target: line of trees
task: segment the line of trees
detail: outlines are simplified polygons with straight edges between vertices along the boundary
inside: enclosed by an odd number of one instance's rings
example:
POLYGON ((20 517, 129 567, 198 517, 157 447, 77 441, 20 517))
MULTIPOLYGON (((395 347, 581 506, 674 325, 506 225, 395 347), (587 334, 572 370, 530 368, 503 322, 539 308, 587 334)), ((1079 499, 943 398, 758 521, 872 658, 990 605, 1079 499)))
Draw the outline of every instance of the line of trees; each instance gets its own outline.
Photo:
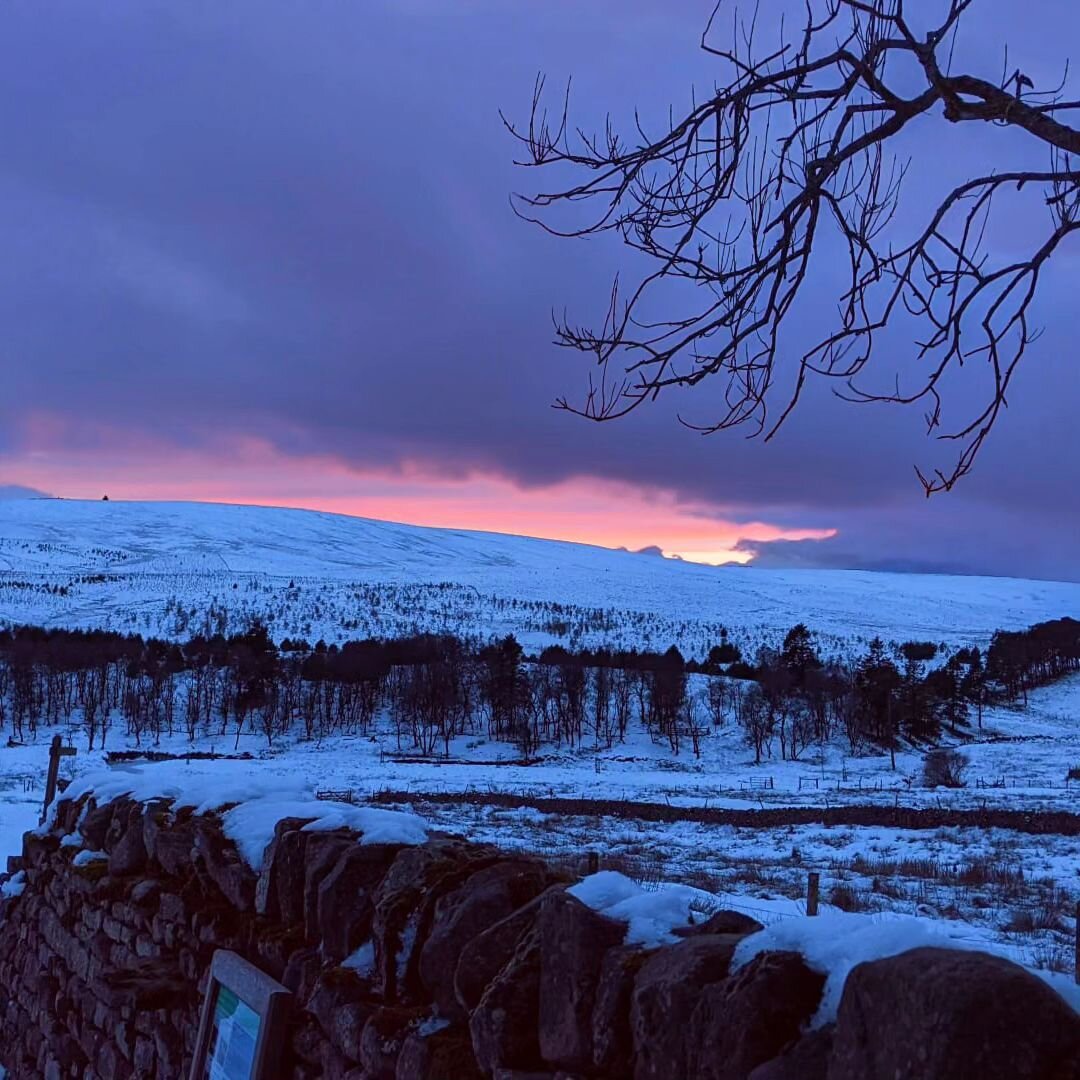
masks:
POLYGON ((945 731, 959 733, 981 719, 987 703, 1024 699, 1028 691, 1080 669, 1080 622, 1063 618, 1019 632, 998 631, 985 655, 973 647, 943 655, 934 643, 912 641, 890 647, 876 638, 862 656, 821 657, 814 633, 803 623, 790 629, 779 648, 761 648, 750 663, 725 636, 702 661, 685 659, 674 646, 665 652, 547 649, 530 658, 513 636, 487 643, 432 633, 391 640, 360 639, 340 646, 289 640, 276 644, 260 623, 237 635, 195 636, 184 644, 101 631, 65 631, 26 627, 0 632, 0 726, 20 742, 42 725, 69 723, 82 728, 89 749, 103 745, 117 723, 136 744, 173 734, 239 739, 246 734, 260 734, 268 743, 291 732, 310 738, 369 733, 376 716, 386 714, 402 750, 447 754, 456 736, 482 734, 516 744, 526 759, 544 745, 610 747, 624 740, 635 723, 677 754, 687 748, 697 756, 709 728, 737 723, 757 761, 776 755, 797 760, 811 746, 844 737, 854 752, 871 745, 894 752, 900 743, 933 745, 945 731))
MULTIPOLYGON (((277 646, 258 623, 242 634, 193 637, 184 644, 101 631, 63 631, 26 627, 0 633, 0 728, 9 727, 13 738, 22 741, 43 725, 76 724, 82 728, 89 749, 102 746, 117 723, 136 744, 178 734, 232 738, 238 746, 242 734, 260 734, 270 746, 281 735, 298 732, 308 738, 368 733, 377 713, 384 710, 395 729, 399 747, 429 753, 448 750, 456 735, 482 734, 516 743, 527 757, 543 743, 611 745, 626 738, 633 717, 639 716, 677 751, 686 736, 686 665, 677 650, 600 657, 548 649, 540 659, 528 659, 514 637, 484 644, 446 635, 419 635, 403 639, 351 641, 341 646, 287 640, 277 646)), ((695 746, 706 726, 700 722, 688 733, 695 746)))
POLYGON ((1000 688, 1002 694, 1010 700, 1022 699, 1026 705, 1028 691, 1051 683, 1080 669, 1080 622, 1069 617, 1036 624, 1025 631, 996 631, 987 654, 988 675, 1000 688))

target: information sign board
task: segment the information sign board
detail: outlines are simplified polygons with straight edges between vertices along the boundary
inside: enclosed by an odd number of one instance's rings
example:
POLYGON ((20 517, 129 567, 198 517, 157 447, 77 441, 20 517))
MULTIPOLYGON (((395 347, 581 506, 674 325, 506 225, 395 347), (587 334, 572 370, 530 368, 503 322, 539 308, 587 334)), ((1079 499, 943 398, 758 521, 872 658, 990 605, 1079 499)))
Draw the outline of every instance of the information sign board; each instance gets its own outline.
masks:
POLYGON ((287 989, 238 955, 228 950, 218 950, 214 956, 208 979, 190 1080, 272 1080, 283 1037, 290 995, 287 989))

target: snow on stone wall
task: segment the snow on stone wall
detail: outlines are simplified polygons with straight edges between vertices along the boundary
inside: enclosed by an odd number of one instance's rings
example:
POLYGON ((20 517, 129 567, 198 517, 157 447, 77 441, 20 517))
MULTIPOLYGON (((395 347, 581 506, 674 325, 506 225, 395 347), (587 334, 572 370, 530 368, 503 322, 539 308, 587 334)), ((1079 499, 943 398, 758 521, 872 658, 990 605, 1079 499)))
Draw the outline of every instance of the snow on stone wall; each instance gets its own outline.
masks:
POLYGON ((188 1074, 206 973, 215 948, 233 949, 291 989, 295 1005, 279 1074, 284 1079, 468 1080, 481 1077, 699 1077, 716 1080, 852 1080, 874 1075, 1076 1076, 1052 1069, 1080 1060, 1080 1018, 1046 984, 1007 960, 975 952, 925 947, 853 967, 832 1021, 816 1027, 827 976, 792 946, 799 936, 748 948, 763 928, 744 913, 717 911, 704 920, 689 892, 655 897, 603 873, 576 885, 540 860, 428 832, 412 816, 304 801, 206 798, 98 789, 68 792, 42 829, 31 831, 0 884, 0 1066, 12 1080, 65 1077, 175 1080, 188 1074))

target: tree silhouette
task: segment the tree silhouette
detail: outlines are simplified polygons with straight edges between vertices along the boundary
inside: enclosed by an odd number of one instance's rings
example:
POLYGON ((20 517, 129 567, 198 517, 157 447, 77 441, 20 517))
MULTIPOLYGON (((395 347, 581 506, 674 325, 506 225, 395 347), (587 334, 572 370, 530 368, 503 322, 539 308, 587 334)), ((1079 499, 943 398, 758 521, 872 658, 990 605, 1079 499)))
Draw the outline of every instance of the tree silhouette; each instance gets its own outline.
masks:
POLYGON ((923 404, 928 433, 956 444, 949 466, 918 474, 927 493, 950 488, 967 472, 1003 409, 1016 367, 1038 335, 1031 309, 1048 261, 1080 224, 1080 128, 1070 122, 1080 109, 1060 85, 1043 89, 1010 64, 994 77, 954 69, 971 0, 941 0, 916 6, 900 0, 805 0, 803 25, 794 33, 782 15, 793 3, 767 4, 726 33, 729 0, 719 0, 700 45, 719 64, 721 86, 681 115, 673 112, 659 134, 647 133, 640 117, 628 139, 609 120, 602 134, 591 134, 569 123, 566 97, 549 117, 538 77, 528 126, 505 122, 527 151, 523 164, 585 174, 577 184, 514 199, 518 214, 561 236, 614 232, 650 266, 626 291, 616 278, 604 319, 594 328, 556 319, 556 343, 588 354, 597 364, 583 401, 556 404, 598 422, 622 416, 675 386, 691 387, 717 375, 725 392, 717 414, 687 424, 706 433, 741 426, 771 439, 815 376, 841 380, 836 393, 851 400, 923 404), (910 146, 904 132, 935 119, 947 126, 975 122, 1016 132, 1000 149, 1023 154, 1023 167, 986 171, 945 189, 914 218, 896 214, 910 146), (900 375, 868 382, 866 368, 888 327, 911 338, 910 363, 900 375), (1042 223, 994 250, 995 227, 1032 206, 1042 209, 1042 223), (975 397, 958 394, 956 370, 977 361, 984 380, 975 397), (553 220, 553 206, 585 203, 599 212, 564 226, 553 220), (806 313, 826 308, 824 290, 832 290, 836 314, 824 331, 805 325, 806 313), (960 416, 942 419, 946 396, 960 416), (777 26, 779 43, 761 42, 777 26))

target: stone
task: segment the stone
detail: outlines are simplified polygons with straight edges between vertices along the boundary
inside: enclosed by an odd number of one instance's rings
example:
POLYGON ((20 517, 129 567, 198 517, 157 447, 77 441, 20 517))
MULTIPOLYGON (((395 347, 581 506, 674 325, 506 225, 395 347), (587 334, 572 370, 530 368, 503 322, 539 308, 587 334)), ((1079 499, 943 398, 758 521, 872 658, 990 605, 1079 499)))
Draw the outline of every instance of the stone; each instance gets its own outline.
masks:
POLYGON ((145 814, 143 818, 143 835, 148 857, 157 863, 168 875, 178 878, 185 878, 191 873, 195 844, 195 829, 193 819, 177 819, 162 812, 145 814))
MULTIPOLYGON (((455 995, 460 1005, 468 1014, 477 1006, 486 989, 512 957, 520 941, 533 926, 538 915, 540 905, 550 889, 517 911, 496 923, 467 943, 461 950, 454 977, 455 995)), ((551 889, 562 890, 564 886, 558 885, 551 889)))
POLYGON ((111 853, 116 845, 132 827, 136 827, 140 820, 142 812, 142 805, 128 797, 121 797, 112 801, 111 805, 113 810, 102 848, 106 853, 111 853))
MULTIPOLYGON (((531 1070, 543 1066, 537 1031, 537 1022, 539 1011, 541 948, 538 934, 534 927, 520 939, 511 958, 488 985, 470 1016, 469 1025, 474 1054, 481 1070, 488 1075, 501 1068, 531 1070)), ((466 959, 464 953, 458 969, 466 959)))
POLYGON ((54 831, 60 835, 67 835, 75 830, 83 804, 82 800, 74 801, 65 797, 60 797, 56 803, 54 831))
POLYGON ((154 880, 146 879, 136 884, 131 893, 131 900, 134 904, 150 908, 158 904, 161 891, 160 883, 154 880))
POLYGON ((320 1060, 321 1046, 326 1041, 326 1037, 317 1024, 312 1021, 305 1021, 294 1016, 293 1031, 290 1040, 290 1048, 294 1057, 309 1065, 318 1065, 320 1060))
POLYGON ((839 1008, 827 1080, 862 1080, 867 1077, 886 1076, 893 1080, 914 1080, 926 1077, 977 1077, 981 1080, 1014 1080, 1019 1077, 1038 1077, 1042 1080, 1077 1080, 1080 1076, 1080 1017, 1044 981, 1005 959, 980 952, 923 947, 855 966, 847 977, 839 1008))
POLYGON ((366 1025, 379 1007, 371 1002, 356 1001, 337 1006, 331 1013, 329 1037, 338 1050, 353 1063, 360 1064, 363 1033, 366 1025))
POLYGON ((416 847, 406 847, 398 853, 375 893, 372 932, 375 954, 376 988, 386 998, 405 1002, 421 998, 421 983, 418 971, 419 954, 439 898, 459 885, 472 873, 497 858, 494 849, 485 849, 457 840, 435 840, 416 847))
POLYGON ((208 816, 196 817, 194 826, 195 848, 201 869, 233 907, 242 912, 254 911, 256 875, 242 858, 235 846, 226 840, 221 831, 220 822, 208 816))
POLYGON ((137 1074, 146 1075, 151 1073, 156 1063, 155 1047, 152 1039, 140 1035, 136 1040, 132 1063, 137 1074))
POLYGON ((626 924, 598 914, 568 892, 554 891, 545 895, 540 905, 536 925, 541 948, 538 1036, 541 1055, 547 1064, 570 1070, 587 1070, 593 1063, 593 1009, 604 956, 609 949, 621 945, 626 934, 626 924))
POLYGON ((133 875, 143 871, 147 863, 147 854, 144 841, 141 809, 137 806, 132 806, 125 817, 120 810, 114 813, 109 832, 110 837, 108 866, 109 874, 114 877, 133 875))
POLYGON ((425 1033, 421 1029, 408 1034, 403 1043, 397 1061, 395 1080, 482 1080, 483 1076, 476 1061, 468 1033, 455 1028, 445 1028, 425 1033))
POLYGON ((743 1080, 753 1068, 777 1056, 795 1041, 819 1006, 825 977, 809 968, 799 953, 784 951, 767 951, 758 954, 724 981, 703 987, 687 1029, 688 1063, 692 1074, 704 1080, 743 1080))
POLYGON ((482 869, 471 875, 458 887, 440 898, 435 905, 431 927, 420 952, 418 969, 422 983, 443 1016, 464 1019, 466 1015, 455 995, 454 978, 461 952, 470 941, 542 893, 551 882, 551 873, 539 861, 509 860, 482 869))
POLYGON ((321 883, 334 868, 345 849, 357 846, 356 836, 341 831, 311 833, 308 843, 304 874, 303 916, 305 934, 312 943, 319 941, 318 906, 318 893, 321 883))
POLYGON ((322 969, 322 962, 319 951, 316 947, 307 947, 290 954, 280 981, 292 992, 297 1000, 306 1001, 311 995, 322 969))
POLYGON ((701 934, 734 934, 747 935, 758 932, 764 929, 763 925, 749 916, 737 911, 723 910, 716 912, 703 922, 673 929, 675 936, 689 937, 701 934))
POLYGON ((833 1026, 829 1025, 807 1033, 783 1054, 757 1067, 750 1074, 747 1080, 827 1080, 828 1061, 832 1044, 833 1026))
POLYGON ((185 924, 188 920, 187 908, 181 897, 173 893, 163 893, 159 896, 158 911, 162 919, 173 924, 185 924))
POLYGON ((300 925, 282 926, 272 924, 261 928, 255 936, 255 949, 258 959, 258 965, 275 980, 281 981, 291 956, 302 948, 306 941, 300 925))
POLYGON ((627 1076, 631 1074, 633 1038, 630 1020, 631 999, 636 977, 650 953, 638 946, 620 946, 608 950, 604 955, 597 983, 592 1014, 592 1034, 593 1064, 598 1071, 607 1076, 627 1076))
MULTIPOLYGON (((319 1063, 318 1075, 324 1080, 351 1080, 356 1077, 357 1072, 349 1061, 335 1049, 332 1044, 324 1040, 319 1048, 319 1063)), ((362 1080, 370 1079, 361 1073, 362 1080)))
POLYGON ((657 951, 643 965, 636 980, 631 1000, 631 1025, 635 1057, 634 1080, 667 1080, 672 1077, 691 1075, 688 1070, 686 1039, 688 1024, 703 988, 726 979, 735 948, 742 937, 737 935, 698 935, 657 951))
POLYGON ((340 968, 332 968, 322 971, 318 978, 314 989, 305 1006, 306 1012, 312 1016, 328 1038, 333 1036, 335 1028, 335 1015, 341 1007, 365 1001, 367 997, 367 986, 349 970, 340 968))
POLYGON ((59 848, 59 839, 51 834, 39 835, 29 832, 23 835, 22 858, 25 867, 32 869, 38 869, 47 865, 49 859, 59 848))
POLYGON ((288 923, 295 922, 302 918, 304 860, 307 840, 311 834, 302 832, 301 827, 313 819, 307 818, 284 818, 276 824, 273 837, 265 852, 262 870, 259 875, 255 893, 255 909, 257 914, 288 923))
POLYGON ((380 1007, 372 1014, 364 1026, 361 1039, 360 1060, 366 1080, 396 1080, 397 1064, 404 1043, 410 1031, 423 1016, 423 1010, 394 1007, 380 1007))
POLYGON ((101 806, 92 806, 83 816, 77 827, 77 831, 83 840, 84 848, 91 850, 103 850, 112 821, 113 815, 120 805, 120 799, 106 803, 101 806))
POLYGON ((322 881, 318 888, 317 909, 318 936, 328 959, 339 962, 347 957, 370 936, 374 909, 373 895, 400 847, 396 845, 362 845, 354 844, 343 851, 333 869, 322 881))

